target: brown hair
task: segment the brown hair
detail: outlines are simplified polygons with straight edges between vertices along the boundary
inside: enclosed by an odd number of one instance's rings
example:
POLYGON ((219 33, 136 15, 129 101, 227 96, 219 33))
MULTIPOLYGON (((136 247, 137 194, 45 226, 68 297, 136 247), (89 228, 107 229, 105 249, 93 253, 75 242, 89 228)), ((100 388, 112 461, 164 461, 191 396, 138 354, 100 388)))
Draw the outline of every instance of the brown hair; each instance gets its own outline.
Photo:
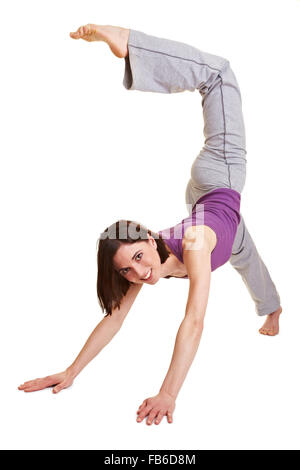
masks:
POLYGON ((114 269, 113 262, 113 258, 121 244, 130 244, 142 241, 148 241, 148 234, 156 239, 157 249, 162 265, 169 256, 169 252, 161 236, 157 233, 151 231, 144 226, 137 222, 125 220, 119 220, 103 231, 98 241, 97 266, 98 264, 97 285, 97 294, 99 302, 103 312, 106 312, 106 316, 111 315, 114 308, 120 309, 121 301, 126 294, 129 288, 132 283, 126 279, 114 269))

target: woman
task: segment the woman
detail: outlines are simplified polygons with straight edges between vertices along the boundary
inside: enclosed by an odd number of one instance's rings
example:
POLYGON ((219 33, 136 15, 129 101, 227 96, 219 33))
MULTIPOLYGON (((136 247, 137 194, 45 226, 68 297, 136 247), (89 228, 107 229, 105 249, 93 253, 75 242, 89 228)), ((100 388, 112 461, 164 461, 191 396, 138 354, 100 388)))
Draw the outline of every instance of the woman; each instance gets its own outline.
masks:
POLYGON ((245 135, 239 86, 227 60, 202 51, 183 43, 147 35, 141 32, 112 26, 101 26, 89 24, 70 34, 71 38, 106 42, 116 57, 125 58, 125 71, 123 83, 126 89, 165 93, 198 90, 202 97, 204 124, 205 145, 194 161, 186 191, 186 200, 189 216, 175 226, 156 233, 135 222, 121 220, 111 225, 101 234, 98 249, 98 268, 97 291, 100 304, 106 315, 94 330, 72 365, 64 372, 25 383, 18 388, 28 392, 52 386, 54 394, 71 385, 74 379, 88 362, 94 358, 119 330, 143 284, 156 284, 161 278, 176 277, 189 278, 189 291, 185 315, 178 331, 173 355, 169 369, 159 393, 143 402, 137 412, 139 422, 148 416, 147 424, 158 423, 167 414, 168 423, 172 421, 176 398, 195 355, 200 341, 208 298, 211 272, 229 260, 242 277, 255 304, 257 315, 268 316, 259 333, 272 336, 279 332, 280 298, 240 214, 240 194, 245 184, 246 164, 245 135))

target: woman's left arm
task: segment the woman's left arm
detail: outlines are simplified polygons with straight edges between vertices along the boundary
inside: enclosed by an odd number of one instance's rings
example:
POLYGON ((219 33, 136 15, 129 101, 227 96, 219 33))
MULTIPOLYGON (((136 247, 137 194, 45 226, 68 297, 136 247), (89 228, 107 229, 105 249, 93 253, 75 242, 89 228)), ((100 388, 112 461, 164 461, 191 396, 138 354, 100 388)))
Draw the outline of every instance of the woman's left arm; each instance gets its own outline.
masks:
POLYGON ((159 394, 154 397, 146 399, 139 408, 137 421, 140 422, 149 414, 147 424, 151 424, 155 418, 155 424, 159 424, 164 415, 167 415, 168 422, 172 423, 173 413, 175 406, 175 401, 198 349, 203 329, 204 318, 208 301, 211 273, 211 253, 216 244, 216 236, 214 231, 208 227, 202 226, 190 227, 186 230, 184 238, 182 243, 183 247, 183 259, 186 266, 188 275, 190 282, 188 298, 186 307, 185 316, 179 328, 176 338, 174 350, 168 371, 160 390, 159 394))

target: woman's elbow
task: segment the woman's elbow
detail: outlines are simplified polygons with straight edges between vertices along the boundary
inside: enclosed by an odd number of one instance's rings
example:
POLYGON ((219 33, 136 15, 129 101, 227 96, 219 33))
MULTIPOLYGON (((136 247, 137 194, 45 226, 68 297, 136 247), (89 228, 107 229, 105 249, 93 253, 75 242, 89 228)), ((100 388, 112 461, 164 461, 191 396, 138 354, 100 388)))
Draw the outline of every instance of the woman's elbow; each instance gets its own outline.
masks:
POLYGON ((191 328, 193 332, 194 332, 197 334, 201 334, 203 330, 204 326, 204 320, 203 316, 189 315, 185 316, 188 320, 191 328))

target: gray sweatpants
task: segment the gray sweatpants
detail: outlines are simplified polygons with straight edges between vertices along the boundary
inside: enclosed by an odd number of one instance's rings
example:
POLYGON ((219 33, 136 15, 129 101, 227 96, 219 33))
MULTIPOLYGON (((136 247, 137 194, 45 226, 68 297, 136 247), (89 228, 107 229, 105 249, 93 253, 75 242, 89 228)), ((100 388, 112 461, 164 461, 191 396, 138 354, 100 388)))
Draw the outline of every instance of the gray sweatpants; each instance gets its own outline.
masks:
MULTIPOLYGON (((191 176, 186 189, 186 202, 189 213, 191 208, 201 196, 215 189, 224 187, 231 188, 241 193, 245 183, 246 171, 246 142, 240 90, 235 76, 227 59, 210 54, 184 43, 153 36, 131 29, 128 44, 129 55, 125 58, 125 67, 123 83, 126 89, 150 92, 173 93, 198 90, 202 97, 205 143, 192 165, 191 176)), ((255 304, 257 315, 264 315, 274 312, 280 305, 280 298, 268 271, 260 256, 241 216, 230 259, 230 263, 240 274, 255 304)))

